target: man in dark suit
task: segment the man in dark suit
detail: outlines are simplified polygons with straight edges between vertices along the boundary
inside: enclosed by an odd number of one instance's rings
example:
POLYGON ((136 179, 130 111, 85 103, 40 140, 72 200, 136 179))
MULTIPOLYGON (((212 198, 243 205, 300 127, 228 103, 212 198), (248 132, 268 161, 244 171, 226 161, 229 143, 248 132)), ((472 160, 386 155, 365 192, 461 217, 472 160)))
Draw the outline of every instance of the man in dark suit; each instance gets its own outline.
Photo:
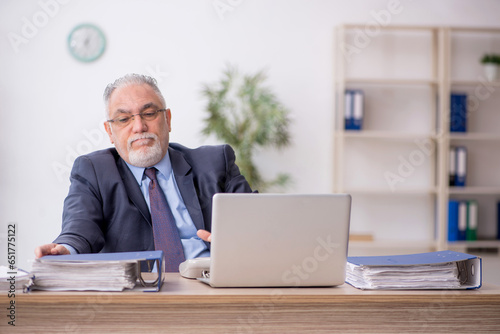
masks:
POLYGON ((62 231, 53 243, 35 248, 36 257, 62 254, 154 250, 155 246, 148 188, 150 180, 145 175, 145 168, 153 167, 157 169, 158 184, 163 191, 174 218, 182 243, 185 258, 209 256, 212 200, 213 194, 223 192, 251 192, 250 186, 240 173, 235 161, 234 151, 227 145, 201 147, 193 149, 169 142, 169 133, 171 129, 171 114, 153 78, 132 74, 119 79, 107 86, 104 97, 108 118, 104 125, 111 141, 115 147, 91 153, 76 159, 70 176, 71 184, 69 193, 64 203, 62 231))

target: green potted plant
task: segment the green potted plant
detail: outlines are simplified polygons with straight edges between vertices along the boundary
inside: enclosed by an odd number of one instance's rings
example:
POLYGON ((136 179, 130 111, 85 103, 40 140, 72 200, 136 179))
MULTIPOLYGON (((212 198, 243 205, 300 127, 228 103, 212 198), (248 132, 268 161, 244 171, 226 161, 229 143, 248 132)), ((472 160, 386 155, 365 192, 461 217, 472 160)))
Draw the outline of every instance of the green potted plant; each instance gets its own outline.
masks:
POLYGON ((498 68, 500 65, 500 55, 492 53, 488 54, 486 54, 481 58, 481 62, 483 65, 484 70, 488 81, 493 81, 497 80, 498 68))
POLYGON ((268 147, 283 148, 289 144, 290 138, 288 127, 290 122, 288 110, 279 102, 271 90, 263 84, 267 76, 261 71, 253 75, 241 75, 236 68, 228 65, 219 82, 212 84, 204 84, 202 94, 207 100, 205 109, 208 115, 204 120, 204 127, 202 132, 205 136, 214 135, 222 141, 231 145, 235 151, 238 165, 242 174, 246 177, 252 188, 264 192, 274 186, 285 187, 290 181, 290 177, 285 174, 278 174, 274 180, 264 180, 253 160, 257 150, 268 147))

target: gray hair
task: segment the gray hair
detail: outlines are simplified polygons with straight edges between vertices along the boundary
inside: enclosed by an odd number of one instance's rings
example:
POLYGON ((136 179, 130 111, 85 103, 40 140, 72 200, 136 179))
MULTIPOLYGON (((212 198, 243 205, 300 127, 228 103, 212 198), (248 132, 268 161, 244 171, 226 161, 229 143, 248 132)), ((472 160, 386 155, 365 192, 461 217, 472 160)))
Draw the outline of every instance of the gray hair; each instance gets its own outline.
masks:
POLYGON ((108 84, 105 90, 103 95, 105 106, 106 117, 110 116, 109 115, 109 100, 113 92, 118 88, 129 85, 141 85, 146 84, 150 86, 157 95, 161 101, 163 105, 162 107, 166 107, 165 100, 159 88, 158 88, 156 79, 146 75, 131 73, 133 74, 127 74, 124 76, 115 80, 113 83, 108 84))

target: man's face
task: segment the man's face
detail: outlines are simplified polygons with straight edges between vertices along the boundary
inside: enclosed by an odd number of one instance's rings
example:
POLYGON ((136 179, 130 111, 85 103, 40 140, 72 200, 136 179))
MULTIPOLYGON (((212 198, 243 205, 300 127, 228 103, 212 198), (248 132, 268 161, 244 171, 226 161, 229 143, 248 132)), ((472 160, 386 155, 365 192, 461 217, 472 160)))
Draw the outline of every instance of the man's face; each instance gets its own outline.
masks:
MULTIPOLYGON (((128 124, 123 126, 116 122, 110 123, 105 121, 104 125, 112 143, 114 144, 121 157, 129 164, 140 167, 150 167, 157 163, 163 158, 166 153, 168 148, 171 116, 169 108, 166 111, 158 113, 156 119, 149 121, 143 120, 138 114, 128 124)), ((130 85, 117 88, 111 95, 109 102, 109 119, 114 119, 120 116, 130 116, 143 112, 152 112, 165 108, 160 99, 149 85, 144 84, 142 85, 130 85)))

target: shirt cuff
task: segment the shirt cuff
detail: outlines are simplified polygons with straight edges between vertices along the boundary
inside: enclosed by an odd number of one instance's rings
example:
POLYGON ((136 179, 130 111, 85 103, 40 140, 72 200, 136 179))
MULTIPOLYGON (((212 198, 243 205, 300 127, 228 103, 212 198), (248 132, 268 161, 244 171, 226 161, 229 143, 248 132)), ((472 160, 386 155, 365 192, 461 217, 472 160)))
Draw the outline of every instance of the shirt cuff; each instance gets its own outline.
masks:
POLYGON ((60 245, 65 247, 70 253, 72 255, 79 254, 77 250, 73 247, 67 244, 60 244, 60 245))

